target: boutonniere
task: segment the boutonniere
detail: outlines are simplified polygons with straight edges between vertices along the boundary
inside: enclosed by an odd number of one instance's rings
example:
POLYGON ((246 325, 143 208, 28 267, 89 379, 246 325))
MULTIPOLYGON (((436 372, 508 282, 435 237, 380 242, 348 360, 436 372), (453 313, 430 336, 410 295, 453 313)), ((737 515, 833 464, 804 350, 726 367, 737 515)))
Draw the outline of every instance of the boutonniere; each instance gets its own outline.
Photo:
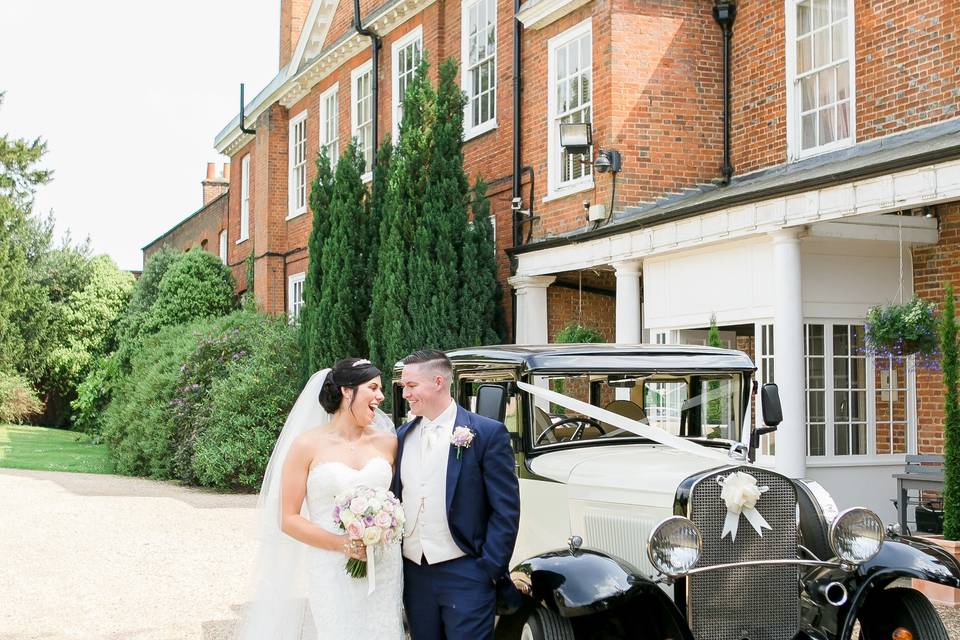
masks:
POLYGON ((457 426, 453 431, 450 439, 453 446, 457 447, 457 459, 460 460, 463 450, 471 446, 475 436, 475 434, 470 428, 463 426, 457 426))

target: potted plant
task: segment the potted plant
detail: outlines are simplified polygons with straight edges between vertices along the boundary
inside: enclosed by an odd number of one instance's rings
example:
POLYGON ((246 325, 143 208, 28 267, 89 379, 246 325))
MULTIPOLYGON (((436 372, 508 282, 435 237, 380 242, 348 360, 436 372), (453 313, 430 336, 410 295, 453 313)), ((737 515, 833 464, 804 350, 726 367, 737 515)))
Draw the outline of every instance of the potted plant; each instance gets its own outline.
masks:
POLYGON ((604 336, 597 330, 582 325, 578 322, 572 321, 554 336, 554 343, 572 344, 589 343, 601 343, 605 342, 604 336))
POLYGON ((909 303, 880 305, 870 308, 866 317, 866 342, 868 350, 875 355, 901 357, 916 354, 928 356, 934 354, 937 348, 937 321, 933 303, 914 297, 909 303))

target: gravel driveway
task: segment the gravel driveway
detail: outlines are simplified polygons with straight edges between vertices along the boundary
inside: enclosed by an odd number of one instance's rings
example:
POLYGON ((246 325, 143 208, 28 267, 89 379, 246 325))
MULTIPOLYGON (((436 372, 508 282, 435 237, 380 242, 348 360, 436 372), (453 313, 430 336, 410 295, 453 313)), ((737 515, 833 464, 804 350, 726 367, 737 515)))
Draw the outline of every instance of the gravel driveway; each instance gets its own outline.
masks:
MULTIPOLYGON (((247 589, 255 548, 252 519, 255 496, 220 494, 136 478, 102 475, 23 471, 0 469, 0 640, 229 640, 247 589)), ((952 638, 960 638, 960 610, 940 610, 952 638)))
POLYGON ((0 640, 56 639, 115 640, 230 639, 239 606, 243 603, 255 550, 252 521, 255 496, 218 494, 140 479, 105 475, 0 470, 0 640))

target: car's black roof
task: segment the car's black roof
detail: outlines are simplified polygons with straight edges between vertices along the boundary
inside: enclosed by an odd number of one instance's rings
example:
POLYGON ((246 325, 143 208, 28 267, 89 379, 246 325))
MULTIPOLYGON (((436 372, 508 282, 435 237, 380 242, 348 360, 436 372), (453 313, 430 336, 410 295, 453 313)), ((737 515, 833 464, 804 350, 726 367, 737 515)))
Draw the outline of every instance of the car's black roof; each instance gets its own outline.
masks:
POLYGON ((498 345, 457 349, 446 352, 456 367, 458 363, 496 364, 515 365, 527 370, 554 370, 589 369, 593 371, 614 370, 696 370, 700 369, 751 370, 755 368, 752 361, 745 353, 735 350, 689 345, 608 344, 551 344, 547 345, 498 345))

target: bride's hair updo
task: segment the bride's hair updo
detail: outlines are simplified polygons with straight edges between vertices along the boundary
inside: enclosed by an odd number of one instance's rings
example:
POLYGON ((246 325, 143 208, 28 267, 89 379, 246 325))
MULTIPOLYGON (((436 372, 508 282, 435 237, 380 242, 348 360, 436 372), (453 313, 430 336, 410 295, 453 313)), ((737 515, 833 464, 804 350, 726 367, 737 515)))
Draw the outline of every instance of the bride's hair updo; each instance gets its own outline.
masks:
MULTIPOLYGON (((381 371, 368 360, 356 358, 347 358, 336 363, 327 375, 319 394, 319 403, 326 412, 333 414, 339 409, 343 398, 343 388, 349 388, 355 391, 358 386, 365 383, 374 378, 381 375, 381 371)), ((351 404, 356 396, 355 392, 351 404)))

